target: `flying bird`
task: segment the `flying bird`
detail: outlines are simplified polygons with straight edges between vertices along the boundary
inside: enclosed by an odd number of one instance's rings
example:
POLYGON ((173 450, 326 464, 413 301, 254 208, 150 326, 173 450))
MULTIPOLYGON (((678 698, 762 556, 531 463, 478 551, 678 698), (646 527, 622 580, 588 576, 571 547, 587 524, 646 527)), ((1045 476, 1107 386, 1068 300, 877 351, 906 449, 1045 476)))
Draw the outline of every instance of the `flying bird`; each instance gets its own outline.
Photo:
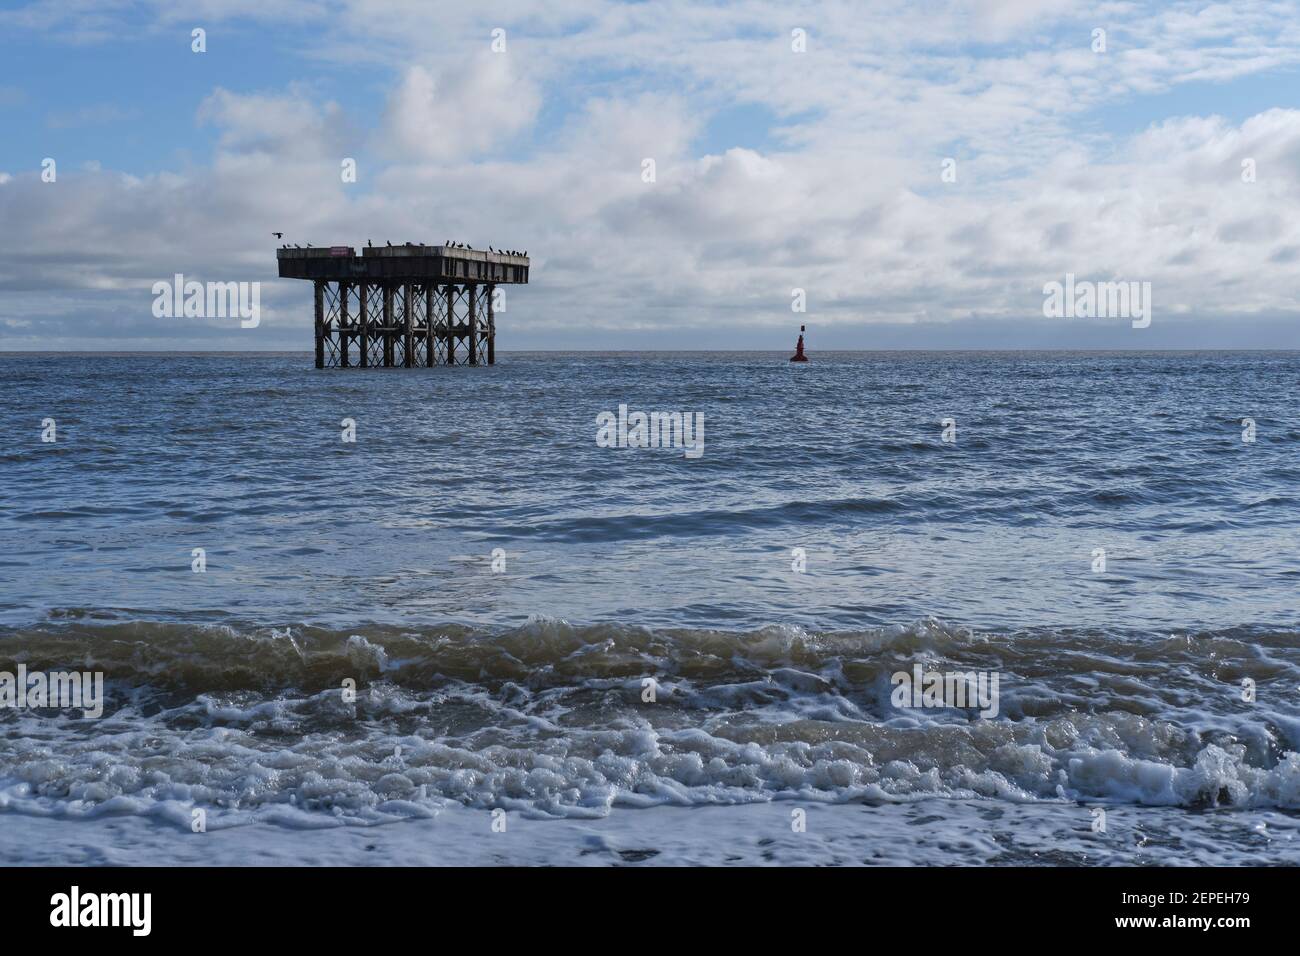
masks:
POLYGON ((282 239, 284 233, 280 232, 273 232, 272 234, 275 238, 280 239, 282 239))

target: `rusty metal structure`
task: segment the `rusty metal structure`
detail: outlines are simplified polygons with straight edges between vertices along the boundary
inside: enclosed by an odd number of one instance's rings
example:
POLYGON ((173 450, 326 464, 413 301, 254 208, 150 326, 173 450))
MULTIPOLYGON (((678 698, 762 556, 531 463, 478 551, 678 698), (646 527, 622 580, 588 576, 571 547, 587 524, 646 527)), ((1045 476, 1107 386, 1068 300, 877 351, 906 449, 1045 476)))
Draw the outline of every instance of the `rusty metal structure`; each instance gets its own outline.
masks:
POLYGON ((399 246, 366 247, 358 257, 352 247, 279 248, 277 256, 280 277, 312 280, 314 287, 315 321, 315 364, 317 368, 418 367, 495 364, 495 310, 498 285, 528 283, 530 259, 526 256, 456 247, 407 244, 399 246))

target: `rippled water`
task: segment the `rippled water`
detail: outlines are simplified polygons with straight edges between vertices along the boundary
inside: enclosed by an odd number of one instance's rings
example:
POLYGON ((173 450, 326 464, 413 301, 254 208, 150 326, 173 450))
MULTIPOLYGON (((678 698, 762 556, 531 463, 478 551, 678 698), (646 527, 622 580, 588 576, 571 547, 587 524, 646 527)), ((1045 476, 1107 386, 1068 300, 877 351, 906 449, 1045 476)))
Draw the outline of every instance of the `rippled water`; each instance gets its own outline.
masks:
POLYGON ((837 353, 794 367, 780 354, 505 355, 495 368, 315 372, 306 356, 0 356, 0 667, 104 670, 111 703, 100 721, 73 712, 0 710, 0 809, 72 817, 121 811, 186 824, 193 806, 210 809, 214 824, 375 822, 429 814, 448 802, 597 819, 617 808, 797 800, 868 803, 918 799, 1168 806, 1195 813, 1300 809, 1300 547, 1300 354, 837 353), (1000 712, 898 709, 890 700, 892 673, 924 668, 999 673, 1000 712), (619 408, 704 413, 705 453, 598 448, 596 415, 619 408), (56 420, 57 442, 40 441, 44 418, 56 420), (192 549, 206 550, 206 572, 191 571, 192 549), (355 421, 356 443, 341 441, 342 419, 355 421), (658 680, 656 701, 643 701, 645 678, 658 680), (955 419, 956 441, 942 441, 943 419, 955 419), (1255 422, 1255 442, 1242 442, 1244 418, 1255 422))

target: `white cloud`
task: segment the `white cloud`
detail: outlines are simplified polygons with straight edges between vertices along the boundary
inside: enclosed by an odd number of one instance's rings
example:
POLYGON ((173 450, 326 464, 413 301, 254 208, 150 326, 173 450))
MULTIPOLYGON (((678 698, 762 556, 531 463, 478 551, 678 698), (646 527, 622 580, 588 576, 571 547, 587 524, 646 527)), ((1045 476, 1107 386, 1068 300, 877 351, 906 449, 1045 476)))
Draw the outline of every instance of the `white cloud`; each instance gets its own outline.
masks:
POLYGON ((414 159, 444 162, 481 154, 506 141, 534 122, 541 98, 532 84, 515 73, 511 56, 485 53, 444 68, 438 75, 419 65, 410 67, 388 101, 380 144, 388 155, 398 159, 414 159))
POLYGON ((282 158, 340 156, 344 134, 342 111, 336 103, 328 101, 321 103, 306 90, 295 86, 283 94, 239 94, 219 87, 200 104, 197 115, 200 122, 214 124, 221 129, 220 147, 226 153, 257 154, 282 158))

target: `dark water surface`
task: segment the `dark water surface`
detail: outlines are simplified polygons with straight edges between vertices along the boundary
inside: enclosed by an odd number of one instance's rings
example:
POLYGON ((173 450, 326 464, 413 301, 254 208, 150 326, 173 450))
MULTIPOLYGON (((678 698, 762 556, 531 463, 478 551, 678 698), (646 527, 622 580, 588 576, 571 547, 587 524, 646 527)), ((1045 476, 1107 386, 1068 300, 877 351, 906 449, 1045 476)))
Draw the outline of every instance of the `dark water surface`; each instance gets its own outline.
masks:
POLYGON ((3 619, 21 626, 55 615, 111 613, 129 619, 323 624, 464 622, 499 628, 541 613, 574 621, 740 628, 779 623, 830 629, 907 622, 927 614, 976 627, 1095 626, 1157 630, 1295 623, 1300 572, 1300 357, 1294 354, 841 353, 800 368, 773 354, 510 356, 493 369, 314 372, 306 356, 3 357, 0 361, 0 400, 7 432, 3 453, 3 619), (623 403, 632 409, 702 412, 706 453, 695 461, 672 449, 598 449, 595 417, 623 403), (56 419, 59 442, 39 443, 40 421, 56 419), (207 549, 207 574, 189 573, 194 547, 207 549), (807 550, 807 574, 790 570, 795 546, 807 550), (941 442, 942 418, 956 419, 956 444, 941 442), (506 574, 490 574, 490 553, 506 551, 506 574), (355 444, 340 441, 342 418, 358 423, 355 444), (1092 574, 1093 549, 1106 549, 1107 574, 1092 574), (1245 417, 1258 423, 1255 444, 1240 441, 1245 417))

